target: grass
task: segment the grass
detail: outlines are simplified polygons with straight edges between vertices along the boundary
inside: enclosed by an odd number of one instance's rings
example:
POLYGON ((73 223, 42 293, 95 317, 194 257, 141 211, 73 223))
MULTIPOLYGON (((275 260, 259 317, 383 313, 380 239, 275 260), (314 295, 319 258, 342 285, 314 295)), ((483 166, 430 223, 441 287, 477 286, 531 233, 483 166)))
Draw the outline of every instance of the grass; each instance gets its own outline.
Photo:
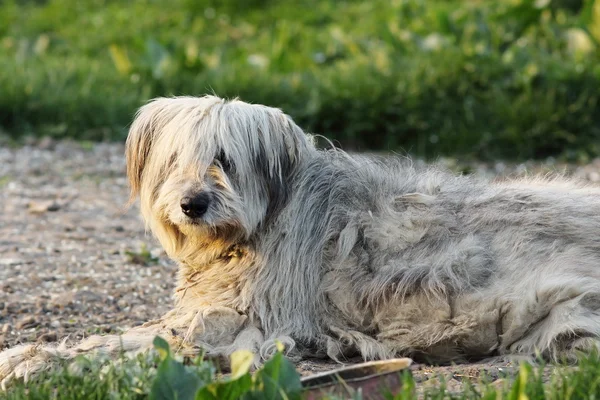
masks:
MULTIPOLYGON (((240 351, 233 354, 231 360, 231 373, 226 377, 217 373, 217 366, 201 358, 183 363, 172 355, 166 342, 158 337, 155 341, 156 352, 131 358, 124 357, 115 363, 97 359, 93 361, 80 357, 72 364, 43 374, 33 381, 27 383, 19 382, 12 384, 7 392, 0 392, 0 399, 124 399, 194 399, 198 400, 259 399, 303 399, 300 377, 288 360, 279 352, 260 369, 251 375, 252 354, 246 351, 240 351)), ((506 381, 501 387, 483 381, 466 383, 462 393, 449 393, 443 385, 420 392, 424 399, 498 399, 519 400, 564 399, 568 400, 593 399, 600 397, 600 358, 595 354, 581 360, 576 368, 556 368, 550 378, 545 378, 544 366, 534 367, 525 363, 521 365, 515 379, 506 381)), ((418 386, 410 374, 405 371, 402 375, 402 387, 395 393, 384 393, 387 399, 402 400, 415 398, 418 386)), ((362 393, 349 391, 344 398, 363 399, 362 393)))
POLYGON ((541 158, 552 155, 582 161, 600 154, 600 50, 600 0, 526 0, 496 1, 424 0, 317 1, 268 0, 224 1, 196 0, 134 0, 127 2, 111 0, 4 0, 0 8, 0 128, 13 137, 31 135, 78 138, 85 140, 122 140, 135 109, 150 98, 162 95, 197 95, 209 92, 283 108, 308 130, 325 135, 349 148, 406 151, 431 158, 441 154, 490 158, 541 158))

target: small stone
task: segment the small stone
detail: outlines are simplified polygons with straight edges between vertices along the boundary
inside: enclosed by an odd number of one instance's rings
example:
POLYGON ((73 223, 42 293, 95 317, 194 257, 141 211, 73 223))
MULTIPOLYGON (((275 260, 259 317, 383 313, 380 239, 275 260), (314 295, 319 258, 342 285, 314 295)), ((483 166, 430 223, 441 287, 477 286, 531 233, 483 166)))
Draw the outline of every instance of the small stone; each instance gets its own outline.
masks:
POLYGON ((28 204, 28 211, 33 214, 42 214, 46 212, 54 212, 60 210, 60 205, 54 201, 41 201, 37 202, 33 201, 28 204))
POLYGON ((62 294, 61 294, 52 299, 52 303, 55 305, 59 306, 64 307, 74 302, 74 296, 73 292, 67 292, 62 294))
POLYGON ((19 265, 24 264, 24 261, 20 259, 12 258, 4 258, 0 259, 0 265, 8 267, 15 266, 19 265))
POLYGON ((593 171, 588 174, 588 179, 592 182, 600 182, 600 173, 596 172, 597 171, 593 171))
POLYGON ((125 230, 123 226, 117 225, 119 226, 115 226, 114 229, 117 232, 124 232, 124 230, 125 230))
POLYGON ((47 211, 52 212, 54 212, 60 210, 60 205, 59 205, 56 203, 52 203, 47 207, 47 211))
POLYGON ((99 295, 89 290, 79 290, 81 291, 77 291, 74 295, 74 300, 77 301, 84 303, 100 302, 103 298, 99 295))
POLYGON ((5 323, 2 327, 1 333, 2 332, 3 336, 4 335, 10 332, 12 327, 11 326, 9 323, 5 323))
POLYGON ((52 320, 54 321, 50 322, 50 327, 55 328, 55 329, 61 327, 61 322, 58 320, 52 320))
POLYGON ((19 308, 19 305, 16 303, 7 303, 5 306, 7 313, 11 314, 16 313, 19 308))
POLYGON ((39 325, 39 322, 32 316, 27 316, 19 321, 16 325, 16 328, 20 330, 31 328, 32 328, 39 325))
POLYGON ((40 343, 46 343, 53 342, 57 341, 57 336, 56 332, 49 332, 41 335, 37 338, 37 342, 40 343))
POLYGON ((103 333, 111 333, 115 332, 115 327, 111 325, 105 325, 100 328, 103 333))

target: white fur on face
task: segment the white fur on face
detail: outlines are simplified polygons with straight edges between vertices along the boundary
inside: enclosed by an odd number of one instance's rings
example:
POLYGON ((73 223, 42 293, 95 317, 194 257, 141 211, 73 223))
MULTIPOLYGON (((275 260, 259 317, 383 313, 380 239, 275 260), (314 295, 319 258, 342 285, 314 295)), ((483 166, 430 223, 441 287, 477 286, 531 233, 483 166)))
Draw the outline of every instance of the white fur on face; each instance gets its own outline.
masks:
POLYGON ((242 197, 237 192, 228 176, 224 172, 221 166, 217 164, 208 168, 202 178, 194 171, 169 175, 164 183, 160 187, 156 201, 153 206, 153 214, 160 216, 159 218, 178 227, 179 231, 185 235, 198 237, 205 236, 217 237, 219 229, 226 227, 231 228, 244 237, 248 236, 253 229, 252 222, 248 220, 242 197), (201 217, 194 218, 187 215, 183 212, 180 204, 183 197, 192 197, 204 194, 210 199, 207 210, 201 217))
POLYGON ((258 228, 265 218, 268 210, 283 192, 280 187, 300 157, 314 150, 311 139, 284 114, 277 109, 235 101, 227 102, 212 95, 200 98, 183 97, 170 99, 158 99, 141 108, 131 128, 127 143, 128 173, 132 187, 132 197, 140 194, 142 214, 149 226, 172 257, 181 259, 180 251, 185 247, 184 242, 211 242, 217 237, 227 240, 243 240, 258 228), (201 218, 190 218, 181 211, 182 197, 204 193, 211 199, 207 211, 201 218))

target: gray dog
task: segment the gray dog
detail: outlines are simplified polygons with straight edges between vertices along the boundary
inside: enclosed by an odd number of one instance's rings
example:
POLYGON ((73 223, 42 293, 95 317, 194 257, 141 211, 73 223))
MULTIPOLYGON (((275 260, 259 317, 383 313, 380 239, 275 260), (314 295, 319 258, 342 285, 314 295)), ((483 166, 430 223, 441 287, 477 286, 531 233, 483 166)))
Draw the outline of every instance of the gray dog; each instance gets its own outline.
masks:
POLYGON ((53 358, 69 359, 83 352, 140 351, 149 348, 155 335, 161 335, 179 352, 196 355, 202 348, 213 354, 227 355, 239 348, 255 352, 257 364, 274 353, 276 340, 283 342, 290 356, 326 356, 339 361, 356 353, 368 360, 402 355, 442 362, 463 361, 503 355, 541 355, 551 360, 570 359, 597 346, 600 329, 600 205, 600 189, 563 179, 530 179, 491 184, 468 177, 451 175, 433 168, 418 170, 408 160, 350 155, 340 150, 316 150, 311 137, 278 109, 208 96, 158 99, 141 108, 131 128, 126 153, 133 201, 139 196, 143 217, 170 257, 180 264, 175 308, 160 319, 117 336, 93 336, 78 344, 57 346, 23 345, 0 353, 0 380, 8 381, 49 367, 53 358))

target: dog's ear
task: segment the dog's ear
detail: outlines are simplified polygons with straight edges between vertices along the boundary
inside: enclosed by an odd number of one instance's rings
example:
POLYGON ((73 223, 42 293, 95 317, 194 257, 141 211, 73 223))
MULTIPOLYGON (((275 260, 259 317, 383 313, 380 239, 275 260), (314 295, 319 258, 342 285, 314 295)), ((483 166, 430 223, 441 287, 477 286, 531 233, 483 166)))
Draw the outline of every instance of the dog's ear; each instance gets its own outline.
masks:
POLYGON ((315 149, 312 137, 304 132, 289 116, 278 110, 271 114, 270 125, 270 138, 271 147, 262 149, 261 156, 257 164, 262 167, 261 172, 267 179, 269 202, 267 214, 272 215, 287 202, 288 191, 287 187, 290 177, 305 158, 311 157, 315 149), (272 156, 274 148, 277 157, 272 156))
POLYGON ((295 167, 298 163, 301 157, 309 155, 315 149, 314 141, 311 135, 304 132, 289 116, 284 114, 283 116, 284 134, 284 140, 290 163, 292 167, 295 167))
POLYGON ((150 150, 158 130, 156 117, 161 107, 161 103, 168 99, 155 99, 139 109, 130 128, 126 142, 126 154, 127 174, 130 186, 130 196, 129 203, 132 203, 140 192, 143 171, 147 161, 150 150))

